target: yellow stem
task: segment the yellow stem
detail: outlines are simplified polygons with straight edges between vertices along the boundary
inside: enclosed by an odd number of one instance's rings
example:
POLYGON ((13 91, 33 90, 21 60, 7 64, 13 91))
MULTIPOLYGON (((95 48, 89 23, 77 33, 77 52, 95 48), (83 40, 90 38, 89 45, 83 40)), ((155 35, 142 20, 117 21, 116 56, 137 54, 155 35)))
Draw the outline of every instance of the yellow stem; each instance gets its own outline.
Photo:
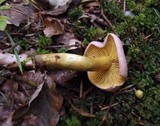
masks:
POLYGON ((88 71, 103 70, 108 69, 111 65, 111 60, 109 56, 105 56, 96 58, 87 57, 74 54, 60 53, 51 53, 53 54, 48 54, 36 55, 34 58, 36 65, 43 68, 52 69, 50 70, 59 69, 71 70, 82 71, 88 71))

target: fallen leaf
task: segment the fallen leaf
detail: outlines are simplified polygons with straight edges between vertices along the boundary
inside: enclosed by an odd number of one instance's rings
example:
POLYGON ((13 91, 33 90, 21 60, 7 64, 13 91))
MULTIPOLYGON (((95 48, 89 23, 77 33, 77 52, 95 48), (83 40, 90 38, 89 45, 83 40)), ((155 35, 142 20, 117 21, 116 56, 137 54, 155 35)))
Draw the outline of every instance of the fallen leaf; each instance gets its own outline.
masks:
POLYGON ((73 33, 67 32, 65 33, 59 37, 57 39, 55 43, 55 47, 58 47, 58 49, 64 47, 66 49, 68 50, 66 51, 71 50, 78 49, 82 48, 81 40, 80 42, 73 33), (56 46, 56 45, 60 45, 61 46, 56 46))
POLYGON ((76 90, 79 91, 79 85, 78 87, 80 78, 79 75, 80 73, 75 71, 63 70, 60 71, 52 71, 49 76, 54 80, 56 84, 61 85, 61 86, 69 89, 71 88, 76 90))
POLYGON ((24 72, 22 76, 16 75, 15 78, 19 83, 19 85, 25 85, 25 86, 28 90, 28 87, 32 87, 30 86, 35 87, 37 87, 44 82, 44 76, 45 78, 44 74, 39 71, 36 71, 32 70, 30 71, 24 72))
POLYGON ((57 38, 56 43, 56 45, 68 45, 68 41, 72 39, 75 39, 76 38, 74 34, 69 32, 65 32, 64 34, 57 38))
POLYGON ((44 30, 43 31, 46 36, 47 37, 51 37, 55 35, 60 35, 64 33, 65 31, 64 30, 64 26, 59 19, 50 17, 46 17, 44 20, 44 30))
POLYGON ((28 104, 29 104, 30 107, 31 102, 38 96, 41 91, 44 84, 44 81, 43 83, 39 85, 33 95, 32 95, 30 100, 28 104))
POLYGON ((18 83, 17 83, 14 81, 10 79, 9 79, 1 86, 1 90, 3 93, 5 102, 6 102, 8 106, 14 109, 19 108, 17 107, 22 106, 26 104, 27 103, 27 99, 26 99, 24 94, 18 90, 19 86, 18 88, 18 83), (12 105, 14 106, 11 106, 12 105))
POLYGON ((24 107, 19 109, 20 110, 16 110, 13 116, 13 120, 15 124, 25 126, 56 126, 59 120, 61 114, 60 113, 60 112, 62 108, 63 101, 63 97, 55 90, 57 89, 52 90, 51 91, 47 84, 45 81, 45 83, 41 85, 40 89, 35 92, 35 94, 33 94, 33 99, 32 97, 29 103, 29 104, 24 107), (22 120, 23 118, 23 120, 21 123, 17 121, 19 120, 22 120), (24 109, 25 113, 23 111, 24 109))
POLYGON ((13 112, 12 112, 5 110, 3 106, 0 106, 0 126, 12 126, 13 125, 12 122, 12 118, 13 112))
POLYGON ((28 6, 24 6, 23 3, 19 3, 21 4, 11 4, 11 8, 6 10, 0 10, 0 15, 3 15, 8 17, 9 24, 14 24, 12 25, 18 26, 23 22, 28 19, 29 19, 29 17, 33 14, 34 14, 33 10, 29 8, 31 7, 28 6))

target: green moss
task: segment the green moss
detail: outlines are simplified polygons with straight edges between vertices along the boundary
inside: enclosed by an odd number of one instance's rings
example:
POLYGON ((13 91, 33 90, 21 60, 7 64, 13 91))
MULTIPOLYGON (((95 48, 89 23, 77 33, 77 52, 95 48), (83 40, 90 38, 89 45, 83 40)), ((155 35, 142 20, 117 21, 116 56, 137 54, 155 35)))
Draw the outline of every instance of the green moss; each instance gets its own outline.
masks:
MULTIPOLYGON (((132 12, 136 16, 134 17, 125 16, 123 12, 123 5, 119 4, 114 1, 108 1, 102 0, 102 5, 104 9, 105 14, 111 22, 115 30, 126 45, 128 49, 127 57, 128 61, 129 73, 128 79, 124 86, 135 85, 129 92, 125 93, 121 93, 117 95, 113 101, 113 103, 117 103, 119 104, 109 110, 108 120, 107 124, 118 126, 136 126, 140 125, 151 126, 159 126, 160 118, 160 86, 156 80, 155 82, 155 77, 156 73, 160 71, 160 42, 159 44, 160 36, 160 7, 159 9, 160 2, 157 0, 127 0, 126 5, 126 9, 132 12), (144 97, 141 99, 136 98, 134 93, 134 89, 141 89, 144 93, 144 97)), ((98 125, 102 122, 102 118, 105 112, 101 110, 99 106, 109 105, 111 98, 114 95, 112 94, 101 91, 97 89, 93 92, 89 94, 82 99, 75 100, 74 103, 77 107, 81 108, 86 111, 88 111, 91 103, 95 106, 93 108, 95 115, 96 113, 96 118, 92 119, 87 119, 83 117, 78 114, 72 114, 80 119, 83 126, 98 125)), ((73 30, 79 35, 84 37, 83 45, 87 45, 91 40, 96 40, 100 34, 106 35, 106 33, 111 32, 107 28, 101 31, 100 32, 98 28, 91 25, 91 23, 89 27, 84 21, 78 18, 74 21, 73 30)))

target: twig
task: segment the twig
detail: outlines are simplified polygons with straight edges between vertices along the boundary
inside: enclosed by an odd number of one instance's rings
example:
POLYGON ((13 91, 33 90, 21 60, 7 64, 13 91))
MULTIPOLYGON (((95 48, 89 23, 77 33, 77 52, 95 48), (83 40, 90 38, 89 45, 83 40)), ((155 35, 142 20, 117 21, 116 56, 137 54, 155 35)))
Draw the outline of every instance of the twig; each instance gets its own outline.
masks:
POLYGON ((107 17, 105 15, 103 9, 103 7, 101 7, 101 15, 110 28, 116 35, 118 35, 114 29, 111 23, 107 17))
POLYGON ((126 10, 126 0, 124 0, 123 5, 123 12, 127 11, 126 10))
POLYGON ((30 3, 39 11, 43 10, 43 8, 38 5, 34 0, 29 0, 30 3))
POLYGON ((104 26, 108 26, 109 25, 105 22, 103 22, 105 21, 100 18, 100 19, 95 15, 91 14, 87 13, 89 14, 84 14, 87 15, 92 21, 93 23, 94 21, 99 24, 104 26), (93 21, 93 19, 94 19, 94 20, 93 21))
POLYGON ((108 119, 108 114, 112 104, 113 104, 113 102, 116 96, 120 91, 119 91, 113 95, 111 99, 107 110, 103 116, 102 121, 103 123, 102 124, 106 122, 107 124, 107 126, 109 126, 108 119))
POLYGON ((120 92, 122 92, 135 86, 135 84, 131 84, 133 85, 129 85, 121 89, 120 88, 120 92))
POLYGON ((13 48, 16 48, 19 44, 20 43, 15 43, 15 44, 11 46, 11 47, 4 50, 2 51, 5 52, 9 52, 13 50, 15 49, 13 48))
POLYGON ((90 113, 93 114, 93 102, 91 102, 90 113))
POLYGON ((115 103, 110 106, 108 106, 101 108, 101 110, 105 110, 109 108, 109 107, 113 107, 119 104, 120 103, 115 103))
POLYGON ((85 117, 88 117, 93 118, 97 116, 91 113, 85 112, 85 111, 81 109, 76 107, 70 100, 69 102, 70 104, 73 109, 81 115, 85 117))
POLYGON ((80 96, 78 97, 82 98, 83 96, 83 82, 81 78, 80 85, 80 96))
POLYGON ((85 92, 84 92, 82 97, 86 96, 89 92, 93 90, 93 87, 92 87, 89 89, 85 92))
POLYGON ((77 48, 81 46, 81 45, 77 43, 78 44, 70 45, 57 45, 49 46, 45 47, 48 49, 57 48, 62 48, 62 47, 66 48, 77 47, 77 48))
POLYGON ((114 108, 115 110, 119 112, 128 119, 129 119, 128 114, 123 111, 116 108, 114 108))

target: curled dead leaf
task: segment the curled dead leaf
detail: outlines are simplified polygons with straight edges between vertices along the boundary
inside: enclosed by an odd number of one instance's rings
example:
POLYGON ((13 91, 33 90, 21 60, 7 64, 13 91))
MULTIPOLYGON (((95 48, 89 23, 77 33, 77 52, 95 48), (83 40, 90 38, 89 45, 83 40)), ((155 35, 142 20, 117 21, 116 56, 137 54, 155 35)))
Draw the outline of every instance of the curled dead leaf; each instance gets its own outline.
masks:
POLYGON ((44 20, 44 30, 43 31, 46 36, 47 37, 51 37, 55 35, 59 35, 64 33, 65 31, 64 30, 64 26, 59 19, 50 17, 46 17, 44 20))

